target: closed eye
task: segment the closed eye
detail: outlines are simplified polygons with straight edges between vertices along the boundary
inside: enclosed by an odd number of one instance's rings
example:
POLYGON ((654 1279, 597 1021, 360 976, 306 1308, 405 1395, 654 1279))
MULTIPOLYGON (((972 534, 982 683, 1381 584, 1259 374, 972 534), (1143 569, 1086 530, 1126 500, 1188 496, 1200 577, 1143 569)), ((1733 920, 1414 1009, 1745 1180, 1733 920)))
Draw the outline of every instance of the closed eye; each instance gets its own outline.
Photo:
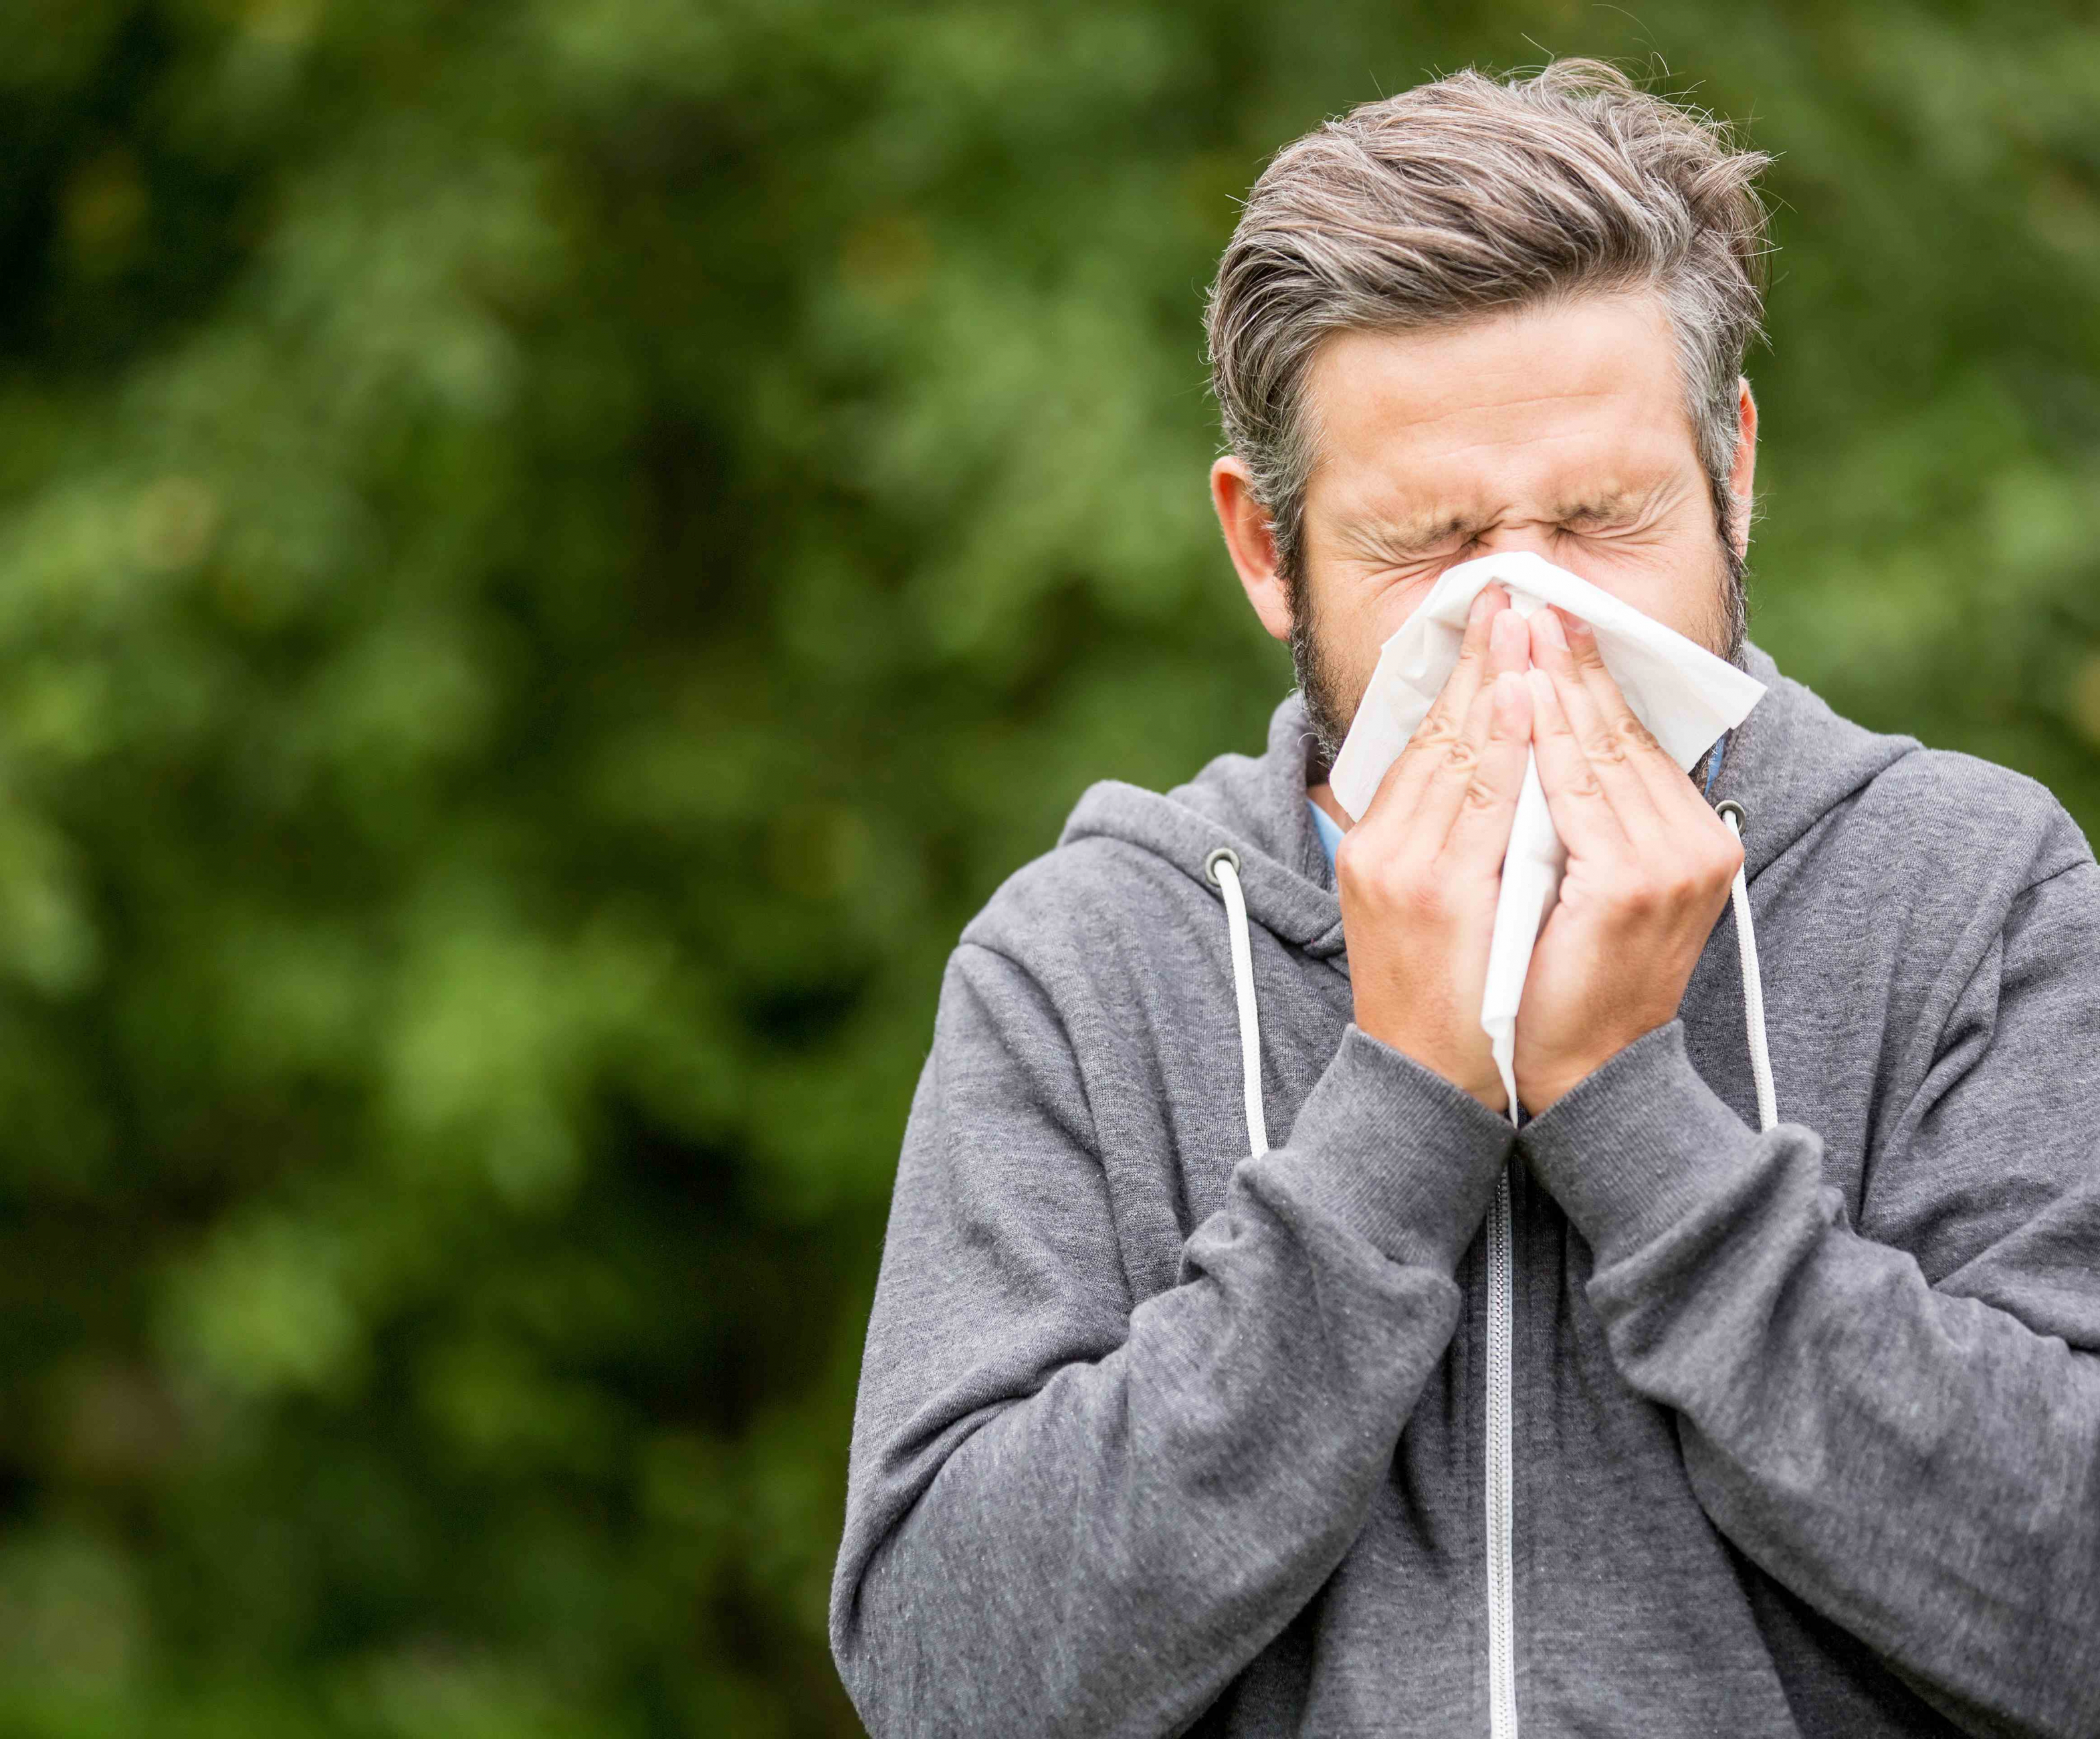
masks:
POLYGON ((1671 493, 1665 485, 1657 484, 1638 489, 1616 490, 1589 500, 1564 502, 1563 510, 1555 519, 1557 530, 1566 535, 1592 539, 1622 537, 1647 531, 1665 514, 1671 493))
POLYGON ((1586 538, 1610 538, 1624 536, 1643 531, 1648 516, 1635 512, 1576 515, 1560 521, 1557 529, 1564 534, 1586 538))

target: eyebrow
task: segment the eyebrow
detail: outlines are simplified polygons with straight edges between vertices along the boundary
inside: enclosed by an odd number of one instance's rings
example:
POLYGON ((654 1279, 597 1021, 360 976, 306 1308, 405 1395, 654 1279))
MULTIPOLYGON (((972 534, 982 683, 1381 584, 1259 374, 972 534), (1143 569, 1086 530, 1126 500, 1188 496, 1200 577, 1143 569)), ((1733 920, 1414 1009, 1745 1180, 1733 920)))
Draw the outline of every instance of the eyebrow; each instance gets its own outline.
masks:
MULTIPOLYGON (((1468 543, 1491 522, 1478 514, 1445 514, 1389 519, 1368 516, 1347 519, 1337 527, 1337 537, 1363 552, 1388 559, 1410 558, 1456 539, 1468 543)), ((1613 487, 1587 497, 1564 498, 1544 516, 1557 524, 1610 519, 1644 512, 1669 486, 1666 479, 1639 487, 1613 487)))
POLYGON ((1645 510, 1664 491, 1667 483, 1659 481, 1640 488, 1615 487, 1586 500, 1577 498, 1555 507, 1551 516, 1556 523, 1587 519, 1609 519, 1645 510))
POLYGON ((1409 558, 1456 539, 1469 543, 1487 522, 1478 516, 1449 514, 1440 517, 1420 516, 1399 520, 1367 517, 1347 519, 1337 527, 1338 538, 1364 554, 1387 559, 1409 558))

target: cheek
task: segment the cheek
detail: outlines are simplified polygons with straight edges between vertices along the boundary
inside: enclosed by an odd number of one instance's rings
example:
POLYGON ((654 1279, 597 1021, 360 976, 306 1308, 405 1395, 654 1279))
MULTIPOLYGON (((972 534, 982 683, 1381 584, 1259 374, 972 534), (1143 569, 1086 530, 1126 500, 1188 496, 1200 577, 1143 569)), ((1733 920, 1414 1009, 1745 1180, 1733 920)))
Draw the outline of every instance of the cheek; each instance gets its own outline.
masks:
POLYGON ((1558 558, 1561 565, 1682 635, 1703 643, 1711 633, 1726 571, 1716 534, 1709 527, 1704 537, 1678 537, 1623 547, 1596 547, 1567 552, 1558 558))
POLYGON ((1322 662, 1331 679, 1353 700, 1366 687, 1383 643, 1401 628, 1433 589, 1436 576, 1433 574, 1396 580, 1384 576, 1317 576, 1311 583, 1315 600, 1314 633, 1322 662))
POLYGON ((1432 591, 1447 563, 1401 576, 1387 572, 1358 576, 1342 590, 1352 639, 1368 647, 1373 658, 1386 640, 1398 631, 1413 616, 1432 591))

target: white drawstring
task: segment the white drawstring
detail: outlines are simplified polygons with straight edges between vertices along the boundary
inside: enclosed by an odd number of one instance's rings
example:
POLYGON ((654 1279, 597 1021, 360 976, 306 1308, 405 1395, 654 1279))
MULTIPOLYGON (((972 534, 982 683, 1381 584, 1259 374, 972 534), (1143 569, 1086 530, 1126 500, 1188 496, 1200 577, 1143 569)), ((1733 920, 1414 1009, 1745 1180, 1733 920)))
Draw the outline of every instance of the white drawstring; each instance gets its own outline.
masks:
POLYGON ((1242 1049, 1244 1100, 1251 1154, 1256 1158, 1268 1151, 1263 1107, 1259 1034, 1246 910, 1238 875, 1239 859, 1229 847, 1218 847, 1210 854, 1204 865, 1207 877, 1220 889, 1230 918, 1230 948, 1242 1049))
MULTIPOLYGON (((1738 942, 1749 1049, 1761 1130, 1770 1131, 1778 1122, 1776 1092, 1767 1036, 1760 965, 1757 952, 1745 867, 1739 867, 1732 884, 1732 898, 1738 942)), ((1745 813, 1740 805, 1730 799, 1715 806, 1718 813, 1740 843, 1745 813)))
MULTIPOLYGON (((1204 862, 1205 876, 1220 889, 1230 920, 1229 940, 1242 1051, 1244 1100, 1251 1154, 1258 1157, 1268 1151, 1261 1087, 1260 1041, 1246 907, 1238 873, 1239 859, 1231 847, 1214 849, 1204 862)), ((1767 1037, 1762 989, 1745 868, 1738 867, 1731 894, 1738 943, 1748 1042, 1760 1128, 1769 1132, 1778 1122, 1776 1092, 1767 1037)), ((1739 842, 1745 812, 1740 804, 1727 799, 1715 808, 1739 842)))

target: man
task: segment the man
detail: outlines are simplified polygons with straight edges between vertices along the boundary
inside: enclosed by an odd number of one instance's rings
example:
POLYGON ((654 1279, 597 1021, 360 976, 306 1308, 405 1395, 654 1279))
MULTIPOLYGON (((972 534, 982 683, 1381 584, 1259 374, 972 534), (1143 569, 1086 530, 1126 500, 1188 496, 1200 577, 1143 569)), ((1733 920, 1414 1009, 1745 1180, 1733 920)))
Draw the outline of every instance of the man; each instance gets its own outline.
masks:
POLYGON ((1740 362, 1759 319, 1758 157, 1599 65, 1560 64, 1525 82, 1459 75, 1363 108, 1286 149, 1261 176, 1223 261, 1208 312, 1215 382, 1231 448, 1211 479, 1227 548, 1264 625, 1292 643, 1299 677, 1258 761, 1225 755, 1165 796, 1107 783, 1087 792, 1053 850, 1004 885, 955 950, 907 1135, 865 1359, 832 1620, 836 1657, 876 1734, 2100 1733, 2100 872, 2075 824, 2031 781, 1843 722, 1743 639, 1741 594, 1757 422, 1740 362), (1502 550, 1538 553, 1748 669, 1771 691, 1688 779, 1632 720, 1581 623, 1484 593, 1439 705, 1352 826, 1324 782, 1380 647, 1454 563, 1502 550), (1524 986, 1511 1109, 1477 1022, 1489 920, 1525 753, 1533 749, 1570 863, 1524 986), (1749 992, 1727 890, 1746 869, 1780 1121, 1757 1128, 1749 992))

